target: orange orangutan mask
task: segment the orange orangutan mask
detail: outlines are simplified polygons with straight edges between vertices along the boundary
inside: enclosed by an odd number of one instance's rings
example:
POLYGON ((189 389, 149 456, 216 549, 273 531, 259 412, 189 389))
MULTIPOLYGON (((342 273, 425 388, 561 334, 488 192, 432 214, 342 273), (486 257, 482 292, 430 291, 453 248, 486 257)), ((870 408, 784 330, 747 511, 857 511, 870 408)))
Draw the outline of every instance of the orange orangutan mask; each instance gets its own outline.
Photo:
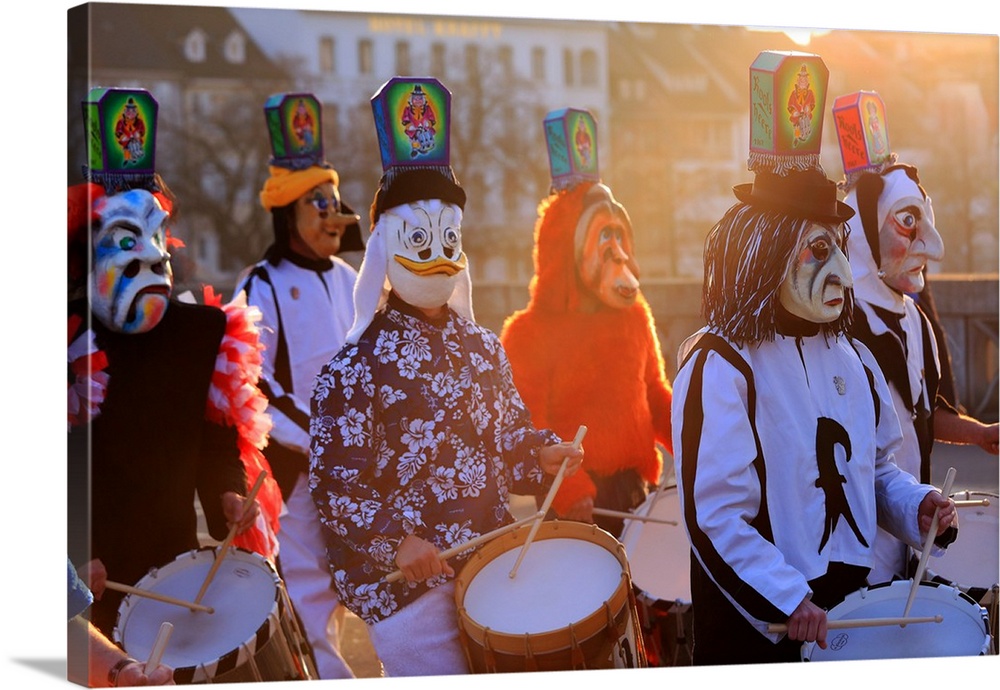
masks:
POLYGON ((610 189, 602 184, 595 184, 587 193, 584 199, 584 210, 576 227, 575 244, 578 275, 583 285, 601 304, 614 309, 623 309, 631 306, 635 303, 639 288, 639 271, 634 254, 633 230, 627 213, 623 206, 615 200, 610 189))

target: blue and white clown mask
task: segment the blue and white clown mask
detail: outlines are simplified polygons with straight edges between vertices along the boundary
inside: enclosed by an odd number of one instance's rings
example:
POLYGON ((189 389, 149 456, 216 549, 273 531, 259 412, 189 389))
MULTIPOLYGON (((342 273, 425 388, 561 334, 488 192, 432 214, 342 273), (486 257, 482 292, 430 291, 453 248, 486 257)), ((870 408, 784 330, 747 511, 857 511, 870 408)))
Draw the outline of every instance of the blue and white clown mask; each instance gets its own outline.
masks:
POLYGON ((144 190, 133 190, 97 200, 95 209, 100 223, 93 236, 93 268, 91 274, 91 308, 98 319, 110 330, 130 334, 148 332, 160 322, 167 308, 173 285, 173 277, 167 245, 166 230, 169 214, 153 194, 144 190))

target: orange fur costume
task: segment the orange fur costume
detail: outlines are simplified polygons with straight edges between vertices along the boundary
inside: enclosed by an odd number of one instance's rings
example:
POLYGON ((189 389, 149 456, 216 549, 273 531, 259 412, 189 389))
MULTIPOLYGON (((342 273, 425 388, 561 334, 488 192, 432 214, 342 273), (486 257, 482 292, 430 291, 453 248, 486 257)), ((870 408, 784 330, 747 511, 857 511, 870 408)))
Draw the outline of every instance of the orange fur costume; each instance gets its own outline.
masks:
POLYGON ((649 306, 640 292, 631 307, 616 310, 603 305, 595 311, 581 309, 585 288, 577 274, 575 230, 584 210, 583 197, 594 183, 585 183, 547 197, 539 206, 539 218, 535 226, 534 276, 531 282, 529 304, 506 319, 500 336, 511 363, 515 383, 538 428, 550 428, 566 440, 573 437, 579 425, 586 425, 584 471, 565 478, 551 506, 561 516, 580 499, 597 496, 593 476, 604 477, 623 470, 634 469, 647 483, 658 484, 663 463, 656 441, 672 452, 670 414, 672 390, 664 372, 664 363, 649 306))

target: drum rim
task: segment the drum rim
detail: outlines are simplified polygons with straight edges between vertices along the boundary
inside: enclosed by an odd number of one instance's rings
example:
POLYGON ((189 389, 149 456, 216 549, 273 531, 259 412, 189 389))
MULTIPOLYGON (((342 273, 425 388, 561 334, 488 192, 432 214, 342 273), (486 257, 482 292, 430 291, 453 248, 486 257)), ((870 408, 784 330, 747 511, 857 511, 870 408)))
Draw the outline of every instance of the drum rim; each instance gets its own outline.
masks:
MULTIPOLYGON (((272 563, 256 552, 237 546, 230 546, 225 557, 233 555, 263 566, 276 584, 274 601, 265 619, 247 639, 209 661, 190 665, 174 667, 175 678, 187 682, 199 682, 214 678, 241 666, 250 658, 257 654, 258 647, 263 648, 280 628, 280 622, 286 614, 284 603, 281 599, 281 581, 272 563), (219 671, 220 667, 224 667, 226 671, 219 671)), ((161 566, 153 568, 136 583, 136 587, 141 588, 142 583, 154 578, 159 571, 186 559, 196 560, 207 552, 214 552, 220 547, 212 546, 203 546, 180 554, 170 561, 161 566)), ((131 611, 132 594, 127 594, 120 603, 112 638, 118 646, 125 649, 123 625, 127 624, 128 615, 123 616, 124 611, 131 611)))
MULTIPOLYGON (((551 630, 533 633, 511 633, 494 630, 472 619, 465 607, 464 600, 469 585, 476 574, 496 556, 519 547, 523 544, 531 527, 530 523, 495 539, 484 545, 470 556, 455 579, 455 601, 458 612, 460 628, 467 637, 482 647, 488 646, 496 652, 516 655, 523 652, 529 639, 533 654, 544 654, 566 650, 569 645, 571 627, 580 644, 606 629, 607 615, 603 605, 577 622, 551 630)), ((607 603, 611 608, 612 616, 617 620, 630 604, 631 577, 623 546, 609 533, 593 524, 557 519, 542 522, 534 538, 535 542, 558 538, 585 538, 576 535, 595 537, 583 539, 602 547, 614 556, 622 567, 621 577, 607 603)))

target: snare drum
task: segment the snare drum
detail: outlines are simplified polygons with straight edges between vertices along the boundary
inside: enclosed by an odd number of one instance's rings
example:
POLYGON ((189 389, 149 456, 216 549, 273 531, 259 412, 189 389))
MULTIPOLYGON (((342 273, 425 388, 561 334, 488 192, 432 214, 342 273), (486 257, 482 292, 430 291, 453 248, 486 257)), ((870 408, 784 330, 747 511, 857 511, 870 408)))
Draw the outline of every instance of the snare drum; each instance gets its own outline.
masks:
POLYGON ((531 528, 530 524, 490 541, 471 556, 456 578, 456 599, 461 640, 472 672, 554 671, 558 670, 645 667, 646 663, 624 547, 612 536, 594 525, 560 520, 542 522, 513 579, 509 577, 531 528))
POLYGON ((690 548, 681 514, 677 486, 668 486, 650 494, 645 501, 634 511, 637 516, 676 521, 677 526, 638 520, 626 521, 621 538, 627 555, 638 604, 650 665, 661 666, 691 665, 692 661, 693 644, 691 603, 690 566, 690 548))
MULTIPOLYGON (((132 657, 142 660, 148 658, 162 621, 170 621, 174 629, 163 654, 162 663, 174 668, 174 677, 177 684, 255 681, 304 680, 312 678, 305 643, 283 584, 272 565, 258 554, 234 547, 228 550, 200 603, 214 609, 214 613, 197 611, 129 593, 122 601, 113 635, 116 642, 132 657)), ((215 559, 216 548, 205 547, 182 554, 166 565, 152 570, 136 584, 137 588, 190 602, 194 601, 215 559)))
MULTIPOLYGON (((915 623, 904 626, 890 625, 829 630, 827 634, 827 649, 821 649, 813 642, 802 644, 802 661, 821 661, 965 656, 991 654, 992 642, 985 609, 957 588, 928 581, 920 583, 909 613, 911 617, 943 616, 942 622, 915 623)), ((895 618, 903 615, 913 581, 899 580, 855 591, 828 612, 827 621, 875 618, 895 618)))
POLYGON ((1000 529, 1000 497, 994 494, 970 491, 962 491, 950 495, 956 501, 988 501, 989 505, 958 508, 959 536, 940 557, 929 559, 928 568, 938 575, 950 581, 987 609, 991 625, 991 632, 995 642, 998 634, 998 584, 1000 580, 1000 550, 998 546, 998 533, 1000 529))

